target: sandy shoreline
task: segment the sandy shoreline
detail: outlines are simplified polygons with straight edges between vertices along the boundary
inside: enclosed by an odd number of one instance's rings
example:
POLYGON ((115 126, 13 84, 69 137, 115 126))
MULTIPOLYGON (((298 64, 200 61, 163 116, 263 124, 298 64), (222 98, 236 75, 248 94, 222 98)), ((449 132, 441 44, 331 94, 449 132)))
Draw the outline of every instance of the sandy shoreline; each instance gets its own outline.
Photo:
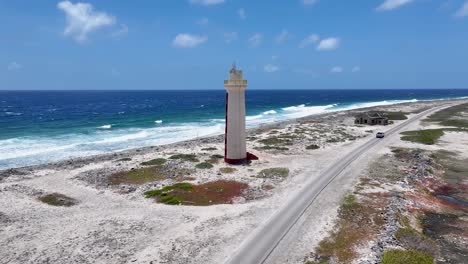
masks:
MULTIPOLYGON (((301 188, 301 182, 312 177, 316 177, 331 164, 370 138, 379 130, 386 130, 393 126, 357 126, 353 124, 353 114, 366 110, 396 111, 415 113, 442 103, 467 102, 467 100, 448 100, 444 101, 423 101, 328 113, 263 126, 248 131, 248 149, 259 156, 260 160, 244 166, 228 166, 212 157, 223 153, 223 136, 208 137, 161 146, 148 147, 42 165, 0 171, 0 263, 37 263, 56 262, 79 263, 221 263, 252 230, 259 225, 289 197, 290 193, 301 188), (234 181, 248 184, 248 189, 231 203, 203 207, 193 206, 174 206, 157 203, 152 199, 144 198, 143 192, 180 182, 189 182, 195 185, 209 183, 217 180, 234 181), (164 178, 139 184, 123 183, 116 184, 109 180, 120 172, 144 169, 143 163, 158 158, 166 158, 164 178), (76 200, 77 205, 69 207, 55 207, 37 201, 41 196, 55 192, 62 193, 76 200), (195 162, 171 159, 176 154, 193 154, 199 162, 210 161, 213 168, 205 169, 195 168, 195 162), (260 177, 262 171, 277 167, 288 168, 288 176, 260 177), (236 169, 231 173, 221 173, 223 167, 236 169)), ((327 234, 343 195, 352 188, 365 166, 354 166, 346 172, 348 177, 338 179, 317 203, 312 211, 321 213, 311 215, 302 225, 308 232, 296 231, 302 237, 287 247, 288 254, 278 257, 278 263, 301 263, 306 254, 327 234)), ((360 161, 366 165, 378 157, 366 156, 360 161)), ((390 152, 386 146, 376 152, 383 154, 390 152)))
MULTIPOLYGON (((0 170, 0 180, 9 174, 20 173, 25 173, 40 169, 66 168, 70 169, 85 165, 90 163, 115 159, 116 157, 123 158, 127 158, 136 155, 146 154, 153 151, 158 151, 180 147, 183 148, 190 146, 202 144, 216 143, 223 142, 224 135, 220 134, 177 142, 169 144, 137 148, 114 152, 83 157, 72 158, 59 161, 42 164, 18 167, 0 170)), ((424 101, 410 102, 379 106, 368 107, 349 110, 342 110, 333 112, 317 114, 295 119, 286 120, 262 125, 258 127, 247 129, 247 136, 253 135, 265 130, 283 127, 297 122, 314 120, 320 122, 330 116, 346 114, 353 115, 357 112, 378 110, 387 111, 400 111, 399 108, 406 109, 412 105, 427 105, 427 107, 435 103, 462 101, 467 99, 453 99, 441 100, 437 99, 424 101)), ((422 107, 420 111, 425 110, 422 107)))

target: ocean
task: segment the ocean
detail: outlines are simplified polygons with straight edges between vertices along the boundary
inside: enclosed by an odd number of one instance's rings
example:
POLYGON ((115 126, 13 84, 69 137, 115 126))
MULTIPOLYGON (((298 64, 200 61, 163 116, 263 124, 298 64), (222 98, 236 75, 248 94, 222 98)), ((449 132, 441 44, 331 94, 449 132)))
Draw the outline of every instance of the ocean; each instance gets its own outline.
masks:
MULTIPOLYGON (((189 139, 224 133, 225 90, 211 90, 197 91, 188 91, 0 91, 0 169, 40 164, 72 158, 142 147, 172 143, 189 139)), ((398 90, 247 90, 246 95, 247 117, 247 127, 255 127, 264 124, 316 114, 334 111, 414 101, 468 97, 468 90, 457 89, 431 90, 420 89, 410 90, 396 89, 398 90)))

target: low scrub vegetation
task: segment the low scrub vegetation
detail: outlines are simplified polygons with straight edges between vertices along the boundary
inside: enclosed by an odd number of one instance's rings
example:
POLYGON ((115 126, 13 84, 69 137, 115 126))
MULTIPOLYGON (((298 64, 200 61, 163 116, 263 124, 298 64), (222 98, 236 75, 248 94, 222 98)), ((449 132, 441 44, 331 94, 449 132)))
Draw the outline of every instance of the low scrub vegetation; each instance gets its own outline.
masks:
POLYGON ((207 148, 203 148, 200 150, 205 151, 213 151, 218 149, 214 147, 209 147, 207 148))
POLYGON ((437 255, 438 251, 437 244, 433 240, 426 236, 409 227, 401 228, 397 231, 396 236, 397 239, 405 248, 422 252, 432 255, 437 255))
POLYGON ((160 165, 164 164, 167 160, 163 158, 156 158, 158 159, 149 160, 151 161, 142 162, 141 165, 148 166, 160 165))
POLYGON ((219 170, 221 173, 228 174, 235 172, 236 170, 235 168, 227 167, 222 167, 224 168, 220 168, 219 170))
POLYGON ((432 256, 418 251, 412 250, 408 251, 404 250, 390 250, 385 252, 384 253, 382 259, 381 264, 433 264, 434 260, 432 256))
POLYGON ((156 198, 158 202, 170 205, 182 205, 205 206, 220 204, 227 204, 231 203, 233 198, 240 196, 244 190, 248 188, 248 185, 244 183, 233 181, 229 181, 219 180, 221 181, 210 182, 199 185, 193 185, 189 183, 179 183, 156 190, 151 190, 144 193, 146 198, 156 198))
POLYGON ((385 116, 390 120, 404 120, 408 119, 407 114, 409 114, 404 112, 398 111, 400 112, 394 112, 389 111, 381 113, 385 116))
POLYGON ((142 184, 159 180, 166 178, 166 174, 159 165, 152 167, 135 169, 128 171, 116 173, 110 176, 108 180, 111 185, 128 184, 142 184))
POLYGON ((286 151, 290 149, 285 147, 280 147, 272 146, 266 145, 268 146, 256 147, 254 148, 257 150, 269 150, 286 151))
POLYGON ((321 241, 316 249, 317 254, 323 259, 336 259, 340 263, 351 263, 353 259, 357 256, 356 250, 356 246, 377 234, 384 222, 383 216, 380 212, 381 208, 385 202, 379 201, 366 201, 358 202, 356 195, 347 195, 344 199, 343 203, 339 210, 339 219, 334 231, 325 239, 321 241))
POLYGON ((211 163, 207 162, 201 162, 203 163, 198 163, 195 167, 199 169, 209 169, 213 168, 213 165, 211 163))
POLYGON ((431 145, 435 144, 438 139, 442 136, 444 135, 444 131, 441 129, 425 129, 427 130, 407 131, 400 133, 404 136, 401 137, 402 140, 429 145, 431 145))
POLYGON ((63 194, 57 193, 51 193, 53 194, 49 194, 39 197, 40 201, 49 205, 56 206, 61 206, 68 207, 78 204, 77 200, 74 199, 63 194))
POLYGON ((468 129, 468 118, 466 117, 468 113, 468 104, 462 104, 458 105, 444 109, 433 114, 429 116, 425 121, 436 122, 444 126, 448 126, 455 127, 462 129, 468 129))
POLYGON ((199 162, 196 155, 194 154, 175 154, 168 158, 171 159, 176 160, 180 160, 194 162, 199 162))
POLYGON ((258 140, 259 143, 266 145, 274 146, 283 145, 292 145, 291 140, 287 139, 285 139, 277 137, 268 137, 270 138, 262 139, 258 140))
POLYGON ((289 174, 289 169, 287 168, 269 168, 263 170, 258 173, 257 177, 262 178, 284 178, 288 176, 289 174))
POLYGON ((315 144, 310 145, 306 146, 306 149, 309 150, 315 150, 320 148, 321 147, 315 144))

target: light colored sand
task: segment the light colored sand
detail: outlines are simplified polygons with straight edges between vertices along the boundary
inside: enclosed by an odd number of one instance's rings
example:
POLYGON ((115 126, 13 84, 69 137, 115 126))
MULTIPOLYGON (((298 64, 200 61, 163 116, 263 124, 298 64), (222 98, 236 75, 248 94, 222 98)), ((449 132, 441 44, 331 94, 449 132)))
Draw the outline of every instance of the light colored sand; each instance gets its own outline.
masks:
MULTIPOLYGON (((367 140, 384 127, 353 127, 351 117, 338 113, 334 118, 322 120, 318 123, 306 123, 290 122, 275 128, 282 133, 294 133, 294 129, 299 127, 313 131, 299 140, 287 151, 279 152, 253 150, 261 159, 250 166, 237 166, 237 173, 218 175, 218 169, 227 165, 220 163, 210 170, 197 170, 192 176, 195 184, 221 179, 237 180, 248 183, 257 192, 253 195, 256 199, 242 203, 204 207, 170 206, 155 203, 151 200, 143 198, 142 192, 150 188, 173 183, 172 179, 141 186, 134 192, 122 195, 119 190, 94 184, 102 174, 137 167, 141 162, 160 157, 167 157, 174 153, 197 153, 202 160, 215 153, 222 154, 223 144, 218 140, 208 140, 204 143, 167 146, 133 155, 131 162, 118 162, 114 160, 95 161, 78 168, 65 168, 60 166, 39 167, 27 175, 13 175, 0 182, 0 263, 150 263, 221 263, 250 232, 274 212, 291 194, 298 190, 306 177, 316 177, 331 164, 367 140), (59 192, 79 200, 80 204, 69 208, 51 207, 38 201, 37 197, 43 193, 59 192), (253 178, 262 168, 288 167, 292 174, 283 181, 253 178), (348 134, 354 136, 357 140, 334 143, 326 141, 336 136, 337 129, 341 129, 348 134), (320 150, 305 150, 305 146, 311 143, 321 145, 320 150), (276 187, 270 191, 262 191, 261 187, 268 184, 276 187), (201 151, 207 147, 216 147, 217 151, 201 151), (81 179, 86 174, 86 181, 81 179)), ((302 263, 302 259, 326 234, 331 227, 343 195, 352 188, 360 172, 375 156, 367 155, 351 166, 321 196, 313 206, 311 212, 290 235, 291 243, 283 247, 284 255, 277 256, 278 263, 302 263)), ((458 133, 448 133, 443 139, 447 147, 454 147, 453 137, 458 137, 458 133)), ((409 145, 399 141, 398 136, 387 139, 393 145, 409 145)), ((388 153, 388 148, 376 148, 375 155, 388 153)), ((266 129, 257 138, 268 138, 270 130, 266 129)), ((261 145, 248 141, 248 150, 261 145)), ((431 103, 418 103, 418 107, 427 107, 431 103)))

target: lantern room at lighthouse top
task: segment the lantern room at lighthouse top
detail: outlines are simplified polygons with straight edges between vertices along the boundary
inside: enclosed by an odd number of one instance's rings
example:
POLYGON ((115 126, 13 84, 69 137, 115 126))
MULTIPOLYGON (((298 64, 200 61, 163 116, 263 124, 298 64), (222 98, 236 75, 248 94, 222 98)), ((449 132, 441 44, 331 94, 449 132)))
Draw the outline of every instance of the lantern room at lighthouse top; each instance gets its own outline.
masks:
POLYGON ((235 64, 233 64, 231 69, 230 72, 230 79, 224 81, 225 85, 230 86, 247 86, 247 80, 243 80, 243 74, 242 70, 237 69, 235 64))

